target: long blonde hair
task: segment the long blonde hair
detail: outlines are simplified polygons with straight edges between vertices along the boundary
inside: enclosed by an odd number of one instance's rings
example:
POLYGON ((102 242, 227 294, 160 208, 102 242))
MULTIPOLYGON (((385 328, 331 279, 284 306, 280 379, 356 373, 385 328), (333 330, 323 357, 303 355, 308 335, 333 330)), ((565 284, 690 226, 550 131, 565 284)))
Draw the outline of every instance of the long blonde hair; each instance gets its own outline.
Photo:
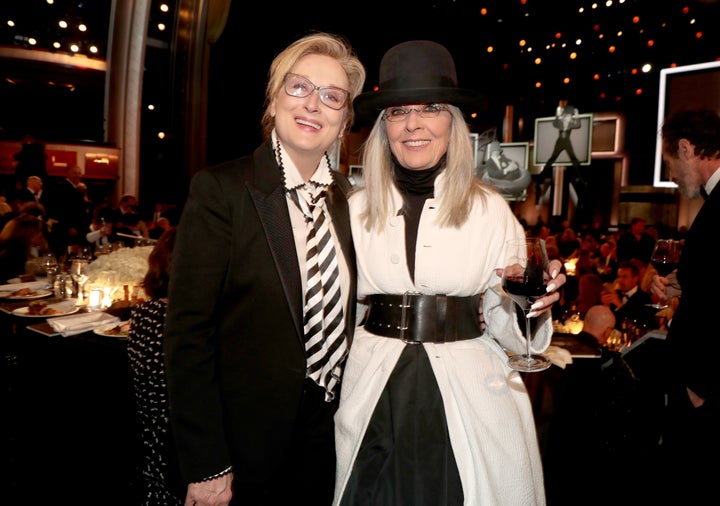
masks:
POLYGON ((283 91, 284 81, 286 75, 299 60, 308 55, 322 55, 334 58, 340 63, 348 78, 350 95, 348 99, 346 130, 350 128, 354 119, 354 112, 352 104, 355 97, 362 92, 367 72, 347 40, 339 36, 324 32, 316 32, 299 39, 291 44, 276 56, 271 64, 265 94, 265 110, 261 122, 262 134, 265 139, 269 138, 274 127, 275 121, 270 111, 270 105, 275 97, 283 91))
MULTIPOLYGON (((480 181, 474 174, 474 155, 469 129, 459 108, 445 103, 452 116, 451 132, 444 169, 445 184, 439 199, 439 225, 458 228, 466 222, 477 197, 484 206, 487 193, 495 191, 493 187, 480 181)), ((394 165, 383 118, 384 110, 378 116, 368 137, 363 146, 362 159, 364 185, 367 195, 367 207, 361 215, 367 230, 375 229, 381 231, 395 211, 393 207, 393 190, 396 186, 394 174, 394 165)))

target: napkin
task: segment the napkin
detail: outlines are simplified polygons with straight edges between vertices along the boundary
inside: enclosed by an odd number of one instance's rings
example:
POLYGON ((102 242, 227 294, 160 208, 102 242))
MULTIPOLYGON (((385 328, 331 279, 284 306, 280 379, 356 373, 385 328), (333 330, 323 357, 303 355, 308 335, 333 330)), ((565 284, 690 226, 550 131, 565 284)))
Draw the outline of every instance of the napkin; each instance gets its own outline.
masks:
POLYGON ((567 350, 561 347, 550 345, 543 354, 545 356, 555 365, 563 369, 569 364, 571 364, 573 361, 571 353, 567 350))
POLYGON ((66 337, 88 331, 100 326, 121 321, 118 317, 102 312, 88 313, 48 319, 47 322, 55 331, 66 337))
POLYGON ((0 292, 6 292, 10 293, 26 288, 33 290, 37 290, 46 288, 49 286, 47 280, 43 280, 39 281, 36 281, 17 283, 4 284, 0 285, 0 292))

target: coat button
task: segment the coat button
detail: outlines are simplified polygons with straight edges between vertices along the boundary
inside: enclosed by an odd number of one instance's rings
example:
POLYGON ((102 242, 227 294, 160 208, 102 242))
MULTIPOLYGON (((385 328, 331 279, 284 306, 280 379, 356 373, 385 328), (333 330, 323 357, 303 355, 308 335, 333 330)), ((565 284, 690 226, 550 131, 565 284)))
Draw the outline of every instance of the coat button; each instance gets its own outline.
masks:
POLYGON ((400 259, 399 255, 395 254, 392 254, 390 258, 391 263, 394 264, 398 264, 400 263, 400 259))

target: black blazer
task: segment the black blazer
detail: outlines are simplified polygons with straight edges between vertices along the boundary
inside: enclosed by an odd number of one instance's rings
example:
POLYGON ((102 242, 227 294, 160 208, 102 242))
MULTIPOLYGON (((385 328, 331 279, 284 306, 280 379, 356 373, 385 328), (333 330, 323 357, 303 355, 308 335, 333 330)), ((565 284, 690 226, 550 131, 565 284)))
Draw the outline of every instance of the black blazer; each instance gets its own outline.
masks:
MULTIPOLYGON (((207 478, 233 465, 235 473, 245 481, 268 480, 287 445, 301 399, 306 370, 303 331, 303 293, 295 243, 281 173, 269 142, 265 142, 251 155, 197 173, 191 182, 189 196, 179 224, 173 258, 165 336, 165 350, 172 423, 184 478, 191 482, 207 478)), ((346 177, 336 172, 326 202, 350 271, 351 287, 345 326, 351 337, 355 318, 356 268, 346 196, 351 187, 346 177)))
POLYGON ((667 340, 674 367, 667 369, 673 372, 679 386, 689 388, 708 401, 717 402, 720 391, 720 378, 716 367, 702 360, 703 355, 715 353, 720 342, 720 331, 718 331, 718 299, 713 292, 720 283, 720 268, 718 264, 720 257, 720 187, 716 186, 706 200, 696 216, 686 236, 680 258, 677 276, 682 292, 679 305, 670 323, 667 340))

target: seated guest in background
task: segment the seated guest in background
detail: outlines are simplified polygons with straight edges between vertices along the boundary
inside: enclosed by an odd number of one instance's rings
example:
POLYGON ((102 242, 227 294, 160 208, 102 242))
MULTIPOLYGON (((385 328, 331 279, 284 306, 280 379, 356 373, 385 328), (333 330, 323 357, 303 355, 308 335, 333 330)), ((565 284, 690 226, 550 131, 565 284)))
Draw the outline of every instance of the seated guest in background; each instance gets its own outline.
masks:
POLYGON ((38 257, 40 251, 47 249, 47 244, 43 231, 43 221, 31 214, 22 214, 7 222, 0 233, 0 283, 5 283, 10 279, 17 277, 26 273, 26 262, 38 257))
POLYGON ((616 319, 616 328, 621 330, 625 321, 634 321, 636 326, 651 328, 655 325, 654 309, 648 306, 653 303, 650 294, 640 289, 640 272, 637 264, 631 261, 625 261, 618 264, 616 284, 618 289, 603 291, 601 298, 603 304, 607 306, 614 312, 616 319))
POLYGON ((128 194, 124 194, 120 199, 117 206, 110 215, 110 221, 112 224, 112 242, 121 241, 125 242, 126 246, 134 247, 134 239, 117 235, 122 234, 145 238, 149 237, 148 228, 146 224, 140 217, 138 200, 134 195, 128 194))
POLYGON ((152 227, 148 230, 150 239, 156 239, 160 237, 163 233, 171 227, 171 224, 168 218, 163 217, 159 217, 156 221, 153 222, 152 227))
POLYGON ((636 217, 631 220, 630 228, 619 236, 617 240, 617 258, 618 262, 629 260, 633 258, 639 259, 648 264, 656 240, 646 231, 646 220, 640 217, 636 217))
POLYGON ((95 247, 95 251, 96 255, 101 254, 97 251, 102 251, 104 247, 111 245, 111 238, 113 223, 109 220, 112 209, 105 206, 98 206, 93 212, 93 217, 89 226, 89 230, 86 235, 86 240, 95 247))
POLYGON ((615 241, 611 239, 608 239, 600 244, 599 248, 598 263, 597 270, 603 281, 612 282, 616 277, 617 259, 616 255, 617 251, 615 241))
POLYGON ((610 335, 614 329, 616 324, 616 317, 610 308, 601 304, 597 304, 592 306, 585 312, 582 331, 575 337, 580 341, 602 351, 610 335))
POLYGON ((131 312, 128 345, 131 386, 135 402, 136 416, 141 444, 141 461, 139 467, 142 481, 141 504, 147 506, 163 505, 168 506, 183 504, 184 488, 180 480, 173 440, 169 428, 169 409, 163 349, 163 332, 166 309, 169 276, 176 229, 171 227, 158 240, 148 258, 148 270, 143 280, 142 286, 148 299, 134 307, 131 312))
POLYGON ((598 304, 602 305, 602 292, 603 282, 600 276, 594 273, 583 273, 578 278, 577 298, 573 301, 575 309, 580 315, 584 319, 587 312, 590 308, 598 304))
POLYGON ((7 203, 7 199, 3 194, 0 198, 0 229, 11 219, 17 215, 11 204, 7 203))

